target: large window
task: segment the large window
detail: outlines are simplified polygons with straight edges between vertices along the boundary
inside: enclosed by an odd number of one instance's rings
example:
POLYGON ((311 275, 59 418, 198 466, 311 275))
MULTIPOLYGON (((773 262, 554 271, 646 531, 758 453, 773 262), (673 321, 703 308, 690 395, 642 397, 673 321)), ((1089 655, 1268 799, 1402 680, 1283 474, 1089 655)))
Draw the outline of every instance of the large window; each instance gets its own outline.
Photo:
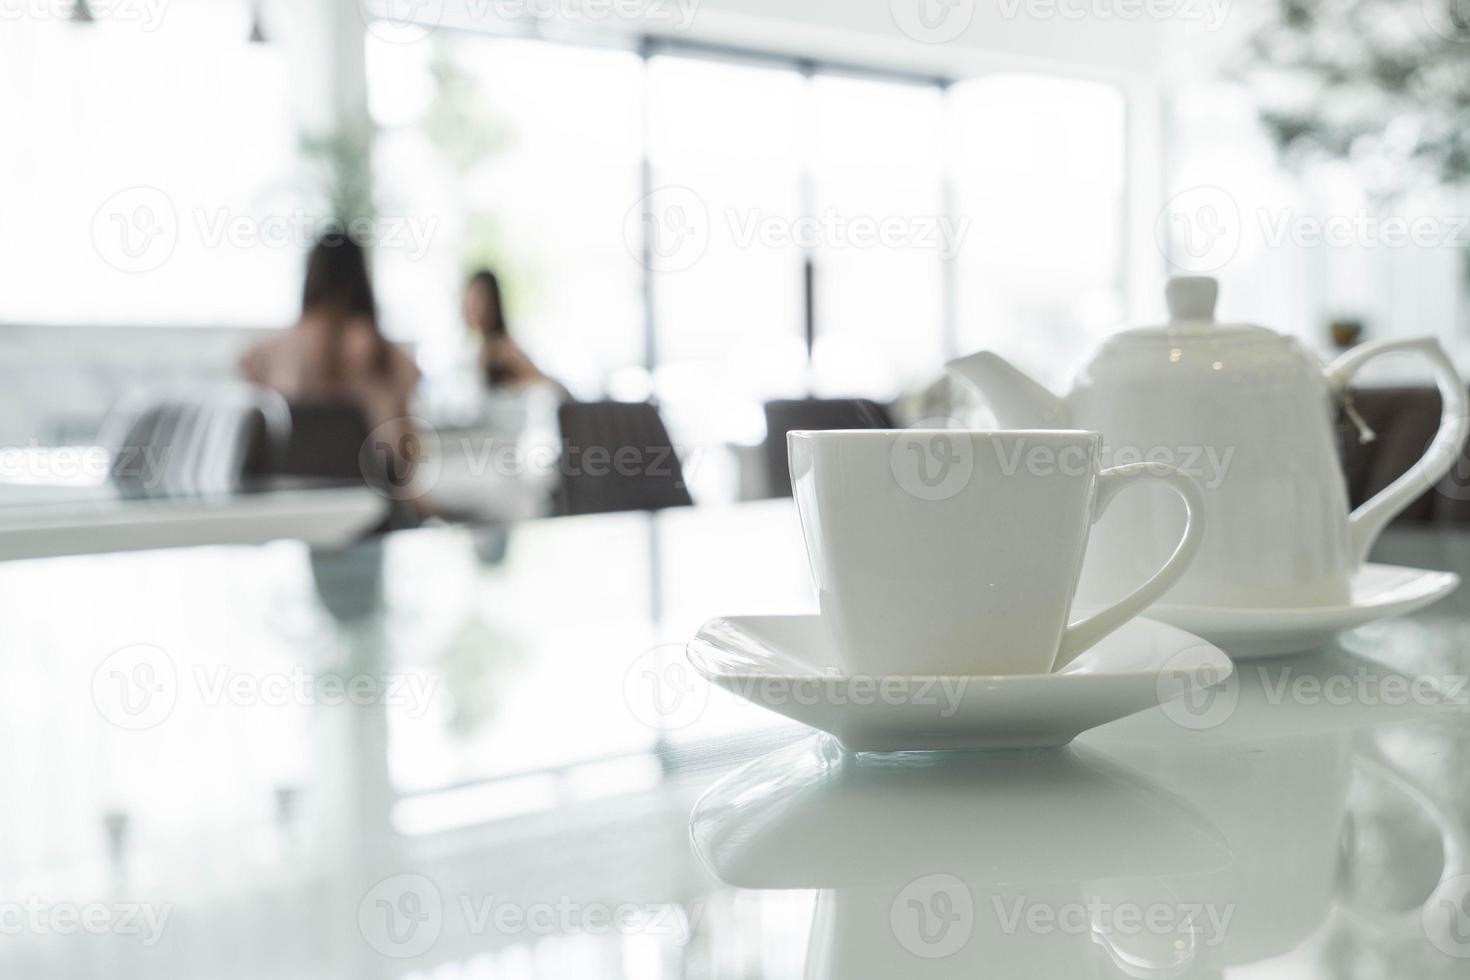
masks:
POLYGON ((370 182, 377 233, 374 260, 386 333, 415 346, 431 403, 444 386, 472 391, 471 344, 458 307, 465 274, 484 264, 502 274, 512 329, 539 365, 581 397, 657 398, 680 444, 699 451, 763 439, 762 401, 807 395, 895 400, 937 380, 948 355, 994 346, 1045 375, 1120 320, 1125 156, 1124 99, 1113 85, 1028 75, 996 75, 957 83, 656 41, 640 51, 438 30, 413 43, 367 31, 365 67, 371 129, 314 133, 302 124, 302 67, 289 44, 248 44, 249 5, 204 1, 169 6, 158 25, 105 19, 83 28, 58 18, 8 21, 0 39, 0 129, 28 135, 0 154, 0 323, 278 326, 295 316, 303 255, 333 195, 370 182))
POLYGON ((394 44, 369 36, 370 101, 379 134, 375 159, 382 210, 430 221, 434 230, 420 254, 380 251, 377 268, 384 317, 392 333, 417 340, 429 376, 463 359, 469 340, 461 320, 459 297, 465 274, 476 266, 491 265, 503 279, 511 329, 536 360, 584 397, 600 394, 621 371, 645 364, 641 272, 623 231, 624 217, 639 198, 642 61, 633 53, 528 41, 439 34, 421 44, 394 44))
POLYGON ((491 262, 509 277, 514 329, 546 368, 584 397, 657 398, 680 443, 697 450, 758 442, 764 434, 760 403, 773 398, 862 396, 890 402, 937 380, 946 357, 982 346, 995 347, 1047 373, 1121 319, 1125 141, 1124 98, 1110 84, 1006 74, 962 82, 846 71, 793 61, 659 45, 644 53, 458 34, 411 46, 369 40, 369 72, 385 198, 412 212, 438 216, 438 231, 424 260, 379 259, 386 308, 400 333, 417 337, 426 360, 465 347, 455 304, 461 275, 471 263, 491 262))
POLYGON ((946 307, 944 264, 957 254, 970 230, 958 216, 946 213, 944 195, 946 168, 945 97, 938 87, 818 75, 812 86, 813 129, 812 158, 815 215, 832 224, 816 256, 816 334, 813 353, 815 384, 819 394, 842 396, 861 394, 888 401, 931 381, 946 355, 945 329, 946 307))
POLYGON ((645 214, 645 232, 650 235, 657 392, 680 442, 709 443, 759 440, 763 425, 758 407, 764 399, 793 396, 804 387, 803 276, 800 247, 785 233, 800 214, 805 79, 794 70, 660 55, 649 61, 649 155, 653 197, 645 214))
POLYGON ((958 341, 962 350, 997 348, 1042 378, 1060 383, 1105 334, 1115 329, 1126 314, 1122 286, 1125 228, 1125 104, 1120 90, 1108 85, 1049 77, 1013 75, 974 80, 954 86, 952 94, 955 146, 954 176, 957 210, 971 222, 958 263, 958 341))
POLYGON ((797 65, 737 62, 664 54, 649 60, 651 180, 655 190, 648 223, 657 245, 652 251, 657 394, 680 440, 707 453, 725 443, 754 443, 763 437, 762 401, 810 395, 891 399, 932 380, 944 360, 943 93, 933 85, 840 76, 797 65))

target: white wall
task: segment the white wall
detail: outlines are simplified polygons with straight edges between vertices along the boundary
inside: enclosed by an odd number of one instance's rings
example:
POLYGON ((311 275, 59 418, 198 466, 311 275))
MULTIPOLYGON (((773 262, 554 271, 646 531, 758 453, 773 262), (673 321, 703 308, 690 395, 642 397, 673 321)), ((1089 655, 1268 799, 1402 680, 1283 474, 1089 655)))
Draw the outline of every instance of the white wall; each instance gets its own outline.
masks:
POLYGON ((115 326, 79 327, 28 327, 12 325, 0 328, 0 445, 48 444, 89 439, 112 406, 140 394, 161 396, 235 377, 238 355, 260 332, 228 328, 146 328, 115 326))

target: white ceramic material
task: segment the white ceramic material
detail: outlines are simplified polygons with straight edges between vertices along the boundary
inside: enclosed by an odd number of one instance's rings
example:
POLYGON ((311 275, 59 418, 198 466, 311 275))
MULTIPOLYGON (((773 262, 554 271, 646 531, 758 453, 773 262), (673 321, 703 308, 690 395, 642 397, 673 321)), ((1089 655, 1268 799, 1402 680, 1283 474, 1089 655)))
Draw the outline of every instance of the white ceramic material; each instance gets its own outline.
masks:
POLYGON ((728 617, 708 622, 689 644, 688 656, 695 669, 710 682, 744 699, 832 735, 851 751, 1052 747, 1067 744, 1081 732, 1181 696, 1191 696, 1230 677, 1232 662, 1218 649, 1183 630, 1137 617, 1094 646, 1057 674, 944 677, 848 675, 836 668, 839 659, 819 616, 728 617))
POLYGON ((1200 491, 1192 480, 1172 467, 1139 464, 1102 471, 1098 464, 1100 438, 1096 433, 1060 431, 984 432, 912 429, 791 432, 788 438, 792 482, 822 614, 831 629, 842 667, 851 674, 1046 674, 1060 667, 1138 614, 1179 579, 1201 540, 1200 491), (1123 599, 1084 620, 1067 625, 1091 526, 1120 490, 1154 480, 1183 499, 1188 518, 1168 556, 1127 584, 1142 583, 1123 599))
MULTIPOLYGON (((1165 326, 1124 331, 1109 338, 1077 376, 1071 393, 1060 399, 991 351, 952 361, 951 370, 978 388, 1003 427, 1086 427, 1104 434, 1104 466, 1141 458, 1166 459, 1196 477, 1204 490, 1209 523, 1198 558, 1169 596, 1171 602, 1193 606, 1298 608, 1347 604, 1350 580, 1385 524, 1454 465, 1470 425, 1465 385, 1437 341, 1429 338, 1364 344, 1325 367, 1296 340, 1257 326, 1216 324, 1212 315, 1218 286, 1212 278, 1173 279, 1167 287, 1171 321, 1165 326), (1430 362, 1444 405, 1439 432, 1424 456, 1404 475, 1350 514, 1332 427, 1332 405, 1367 361, 1394 353, 1416 355, 1430 362)), ((1177 538, 1182 519, 1168 497, 1152 490, 1123 501, 1098 528, 1079 594, 1093 602, 1118 593, 1113 583, 1155 567, 1177 538)))
POLYGON ((1392 616, 1405 615, 1427 606, 1454 591, 1461 579, 1455 573, 1367 563, 1350 580, 1350 599, 1343 604, 1288 608, 1225 608, 1162 603, 1150 609, 1150 616, 1197 634, 1222 647, 1236 660, 1287 654, 1316 649, 1330 642, 1339 632, 1392 616))

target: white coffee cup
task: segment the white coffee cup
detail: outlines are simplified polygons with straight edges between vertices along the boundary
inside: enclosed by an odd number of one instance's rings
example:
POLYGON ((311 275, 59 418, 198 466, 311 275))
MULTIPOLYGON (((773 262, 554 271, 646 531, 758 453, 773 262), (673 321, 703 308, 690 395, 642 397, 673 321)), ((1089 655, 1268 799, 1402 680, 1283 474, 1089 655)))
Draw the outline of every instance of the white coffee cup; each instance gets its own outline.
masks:
POLYGON ((1047 673, 1059 669, 1150 605, 1181 577, 1198 548, 1202 533, 1202 496, 1196 482, 1177 468, 1155 462, 1099 469, 1099 433, 1055 430, 974 431, 938 429, 797 431, 788 434, 791 477, 823 619, 830 625, 843 670, 854 675, 990 675, 1047 673), (1164 484, 1184 499, 1187 517, 1179 544, 1157 572, 1121 601, 1072 625, 1067 625, 1091 527, 1120 490, 1149 480, 1164 484))

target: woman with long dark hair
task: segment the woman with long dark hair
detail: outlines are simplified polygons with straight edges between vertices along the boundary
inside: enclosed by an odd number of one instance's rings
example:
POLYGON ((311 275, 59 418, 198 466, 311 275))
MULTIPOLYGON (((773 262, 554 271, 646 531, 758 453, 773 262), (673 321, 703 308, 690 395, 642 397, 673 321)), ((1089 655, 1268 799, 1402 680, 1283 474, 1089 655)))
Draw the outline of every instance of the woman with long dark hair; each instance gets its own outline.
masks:
POLYGON ((565 389, 542 372, 511 336, 507 324, 499 281, 494 272, 487 268, 483 268, 470 275, 464 294, 464 320, 479 343, 478 366, 483 383, 493 388, 539 383, 547 383, 557 390, 559 397, 565 397, 565 389))
POLYGON ((241 357, 240 370, 250 382, 278 391, 291 403, 343 403, 359 408, 376 444, 385 448, 398 480, 414 462, 416 442, 409 419, 411 398, 420 376, 411 358, 381 335, 365 250, 348 235, 332 232, 322 235, 308 257, 301 314, 296 324, 255 344, 241 357))

